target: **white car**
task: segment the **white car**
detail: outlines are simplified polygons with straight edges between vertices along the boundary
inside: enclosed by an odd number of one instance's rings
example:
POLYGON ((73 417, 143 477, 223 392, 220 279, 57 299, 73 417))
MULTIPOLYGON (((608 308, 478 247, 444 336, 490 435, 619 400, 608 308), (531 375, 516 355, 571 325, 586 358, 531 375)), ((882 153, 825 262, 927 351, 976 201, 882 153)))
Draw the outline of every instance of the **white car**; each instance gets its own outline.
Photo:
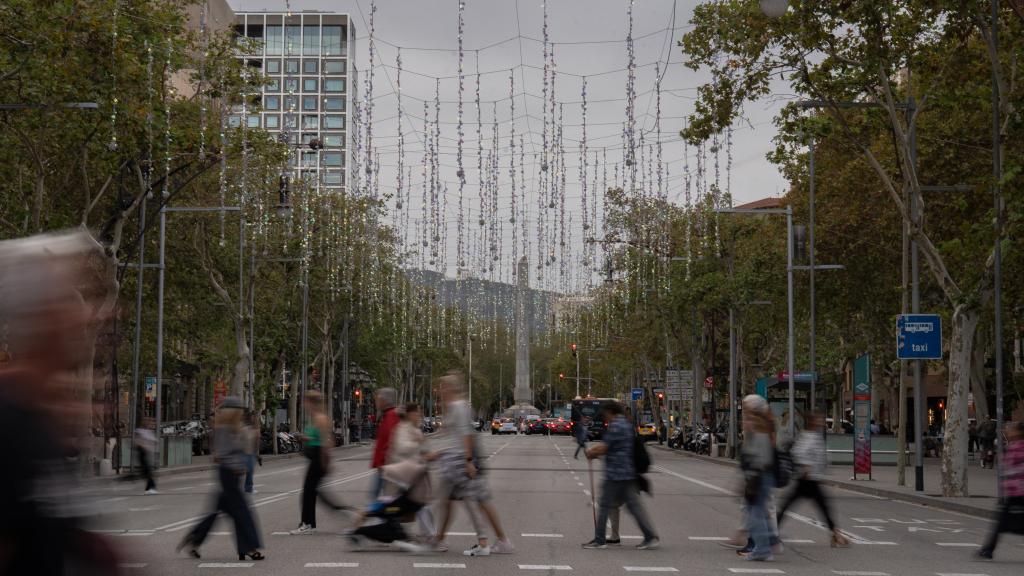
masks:
POLYGON ((515 422, 509 419, 506 419, 501 422, 497 432, 499 434, 516 434, 518 431, 515 422))

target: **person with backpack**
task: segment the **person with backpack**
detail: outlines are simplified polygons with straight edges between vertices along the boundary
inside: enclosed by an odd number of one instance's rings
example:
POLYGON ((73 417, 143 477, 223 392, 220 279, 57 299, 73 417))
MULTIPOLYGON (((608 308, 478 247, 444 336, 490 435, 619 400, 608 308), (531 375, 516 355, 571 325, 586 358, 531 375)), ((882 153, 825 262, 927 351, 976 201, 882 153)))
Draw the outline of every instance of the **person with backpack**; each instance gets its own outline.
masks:
POLYGON ((640 499, 641 485, 647 487, 642 475, 649 468, 650 460, 642 443, 638 448, 637 437, 632 426, 626 419, 624 406, 616 401, 609 401, 602 404, 601 413, 608 425, 601 442, 587 449, 585 453, 589 461, 601 457, 605 457, 605 479, 603 483, 596 521, 594 538, 582 546, 586 549, 603 549, 607 547, 606 526, 611 510, 624 505, 636 521, 643 535, 643 540, 636 548, 640 550, 652 550, 659 547, 660 541, 640 499))
POLYGON ((796 486, 784 500, 776 515, 777 525, 781 524, 787 509, 799 499, 806 498, 813 500, 823 515, 829 529, 832 533, 831 542, 832 547, 848 547, 849 541, 838 529, 833 519, 828 500, 822 488, 821 481, 824 477, 827 466, 827 456, 823 433, 824 418, 820 413, 814 412, 809 415, 807 428, 801 432, 791 450, 792 460, 795 465, 796 486))

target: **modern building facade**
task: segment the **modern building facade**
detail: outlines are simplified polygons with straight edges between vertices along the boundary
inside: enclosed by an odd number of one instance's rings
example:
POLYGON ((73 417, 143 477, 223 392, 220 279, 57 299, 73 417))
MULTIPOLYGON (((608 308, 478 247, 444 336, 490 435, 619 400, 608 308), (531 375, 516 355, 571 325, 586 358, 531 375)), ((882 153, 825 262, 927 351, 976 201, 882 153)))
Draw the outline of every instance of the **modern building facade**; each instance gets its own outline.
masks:
POLYGON ((244 121, 252 128, 261 128, 279 135, 293 149, 288 161, 294 175, 316 184, 325 192, 341 192, 348 182, 347 173, 351 111, 350 89, 356 80, 353 62, 355 31, 348 15, 334 12, 305 11, 267 12, 236 12, 235 29, 238 37, 248 39, 242 57, 251 69, 267 78, 261 93, 251 100, 260 104, 256 110, 233 109, 228 123, 237 127, 244 121), (309 145, 319 143, 316 150, 309 145))

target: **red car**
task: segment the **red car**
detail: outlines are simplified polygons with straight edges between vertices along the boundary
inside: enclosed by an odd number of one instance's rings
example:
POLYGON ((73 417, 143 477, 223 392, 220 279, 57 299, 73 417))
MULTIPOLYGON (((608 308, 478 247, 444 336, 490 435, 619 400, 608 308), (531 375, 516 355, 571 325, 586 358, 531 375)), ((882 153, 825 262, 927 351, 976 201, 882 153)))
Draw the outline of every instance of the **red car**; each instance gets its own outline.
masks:
POLYGON ((572 422, 561 418, 557 419, 550 419, 547 423, 549 434, 553 434, 572 435, 572 422))

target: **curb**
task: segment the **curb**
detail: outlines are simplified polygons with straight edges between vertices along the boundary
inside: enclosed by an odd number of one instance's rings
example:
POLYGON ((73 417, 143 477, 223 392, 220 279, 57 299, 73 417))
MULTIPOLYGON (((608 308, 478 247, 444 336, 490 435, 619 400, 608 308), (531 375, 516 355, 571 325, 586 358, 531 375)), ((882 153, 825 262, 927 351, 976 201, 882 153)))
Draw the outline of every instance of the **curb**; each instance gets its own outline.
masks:
MULTIPOLYGON (((869 495, 887 498, 891 500, 905 502, 984 519, 993 519, 998 511, 977 506, 937 498, 929 496, 924 496, 861 484, 831 479, 825 479, 821 481, 824 485, 869 495)), ((727 467, 738 467, 738 462, 726 459, 716 458, 668 448, 660 445, 652 445, 658 450, 727 467)))
MULTIPOLYGON (((154 471, 156 478, 174 476, 198 472, 202 472, 215 469, 217 465, 214 461, 203 464, 196 464, 180 466, 157 468, 154 471)), ((123 478, 125 474, 115 474, 107 476, 94 476, 86 478, 81 481, 84 484, 101 483, 107 481, 116 481, 123 478)), ((273 455, 274 454, 261 455, 264 461, 283 461, 304 456, 302 452, 293 452, 293 453, 273 455)), ((332 452, 345 450, 367 446, 371 445, 358 443, 340 446, 332 448, 332 452)))

